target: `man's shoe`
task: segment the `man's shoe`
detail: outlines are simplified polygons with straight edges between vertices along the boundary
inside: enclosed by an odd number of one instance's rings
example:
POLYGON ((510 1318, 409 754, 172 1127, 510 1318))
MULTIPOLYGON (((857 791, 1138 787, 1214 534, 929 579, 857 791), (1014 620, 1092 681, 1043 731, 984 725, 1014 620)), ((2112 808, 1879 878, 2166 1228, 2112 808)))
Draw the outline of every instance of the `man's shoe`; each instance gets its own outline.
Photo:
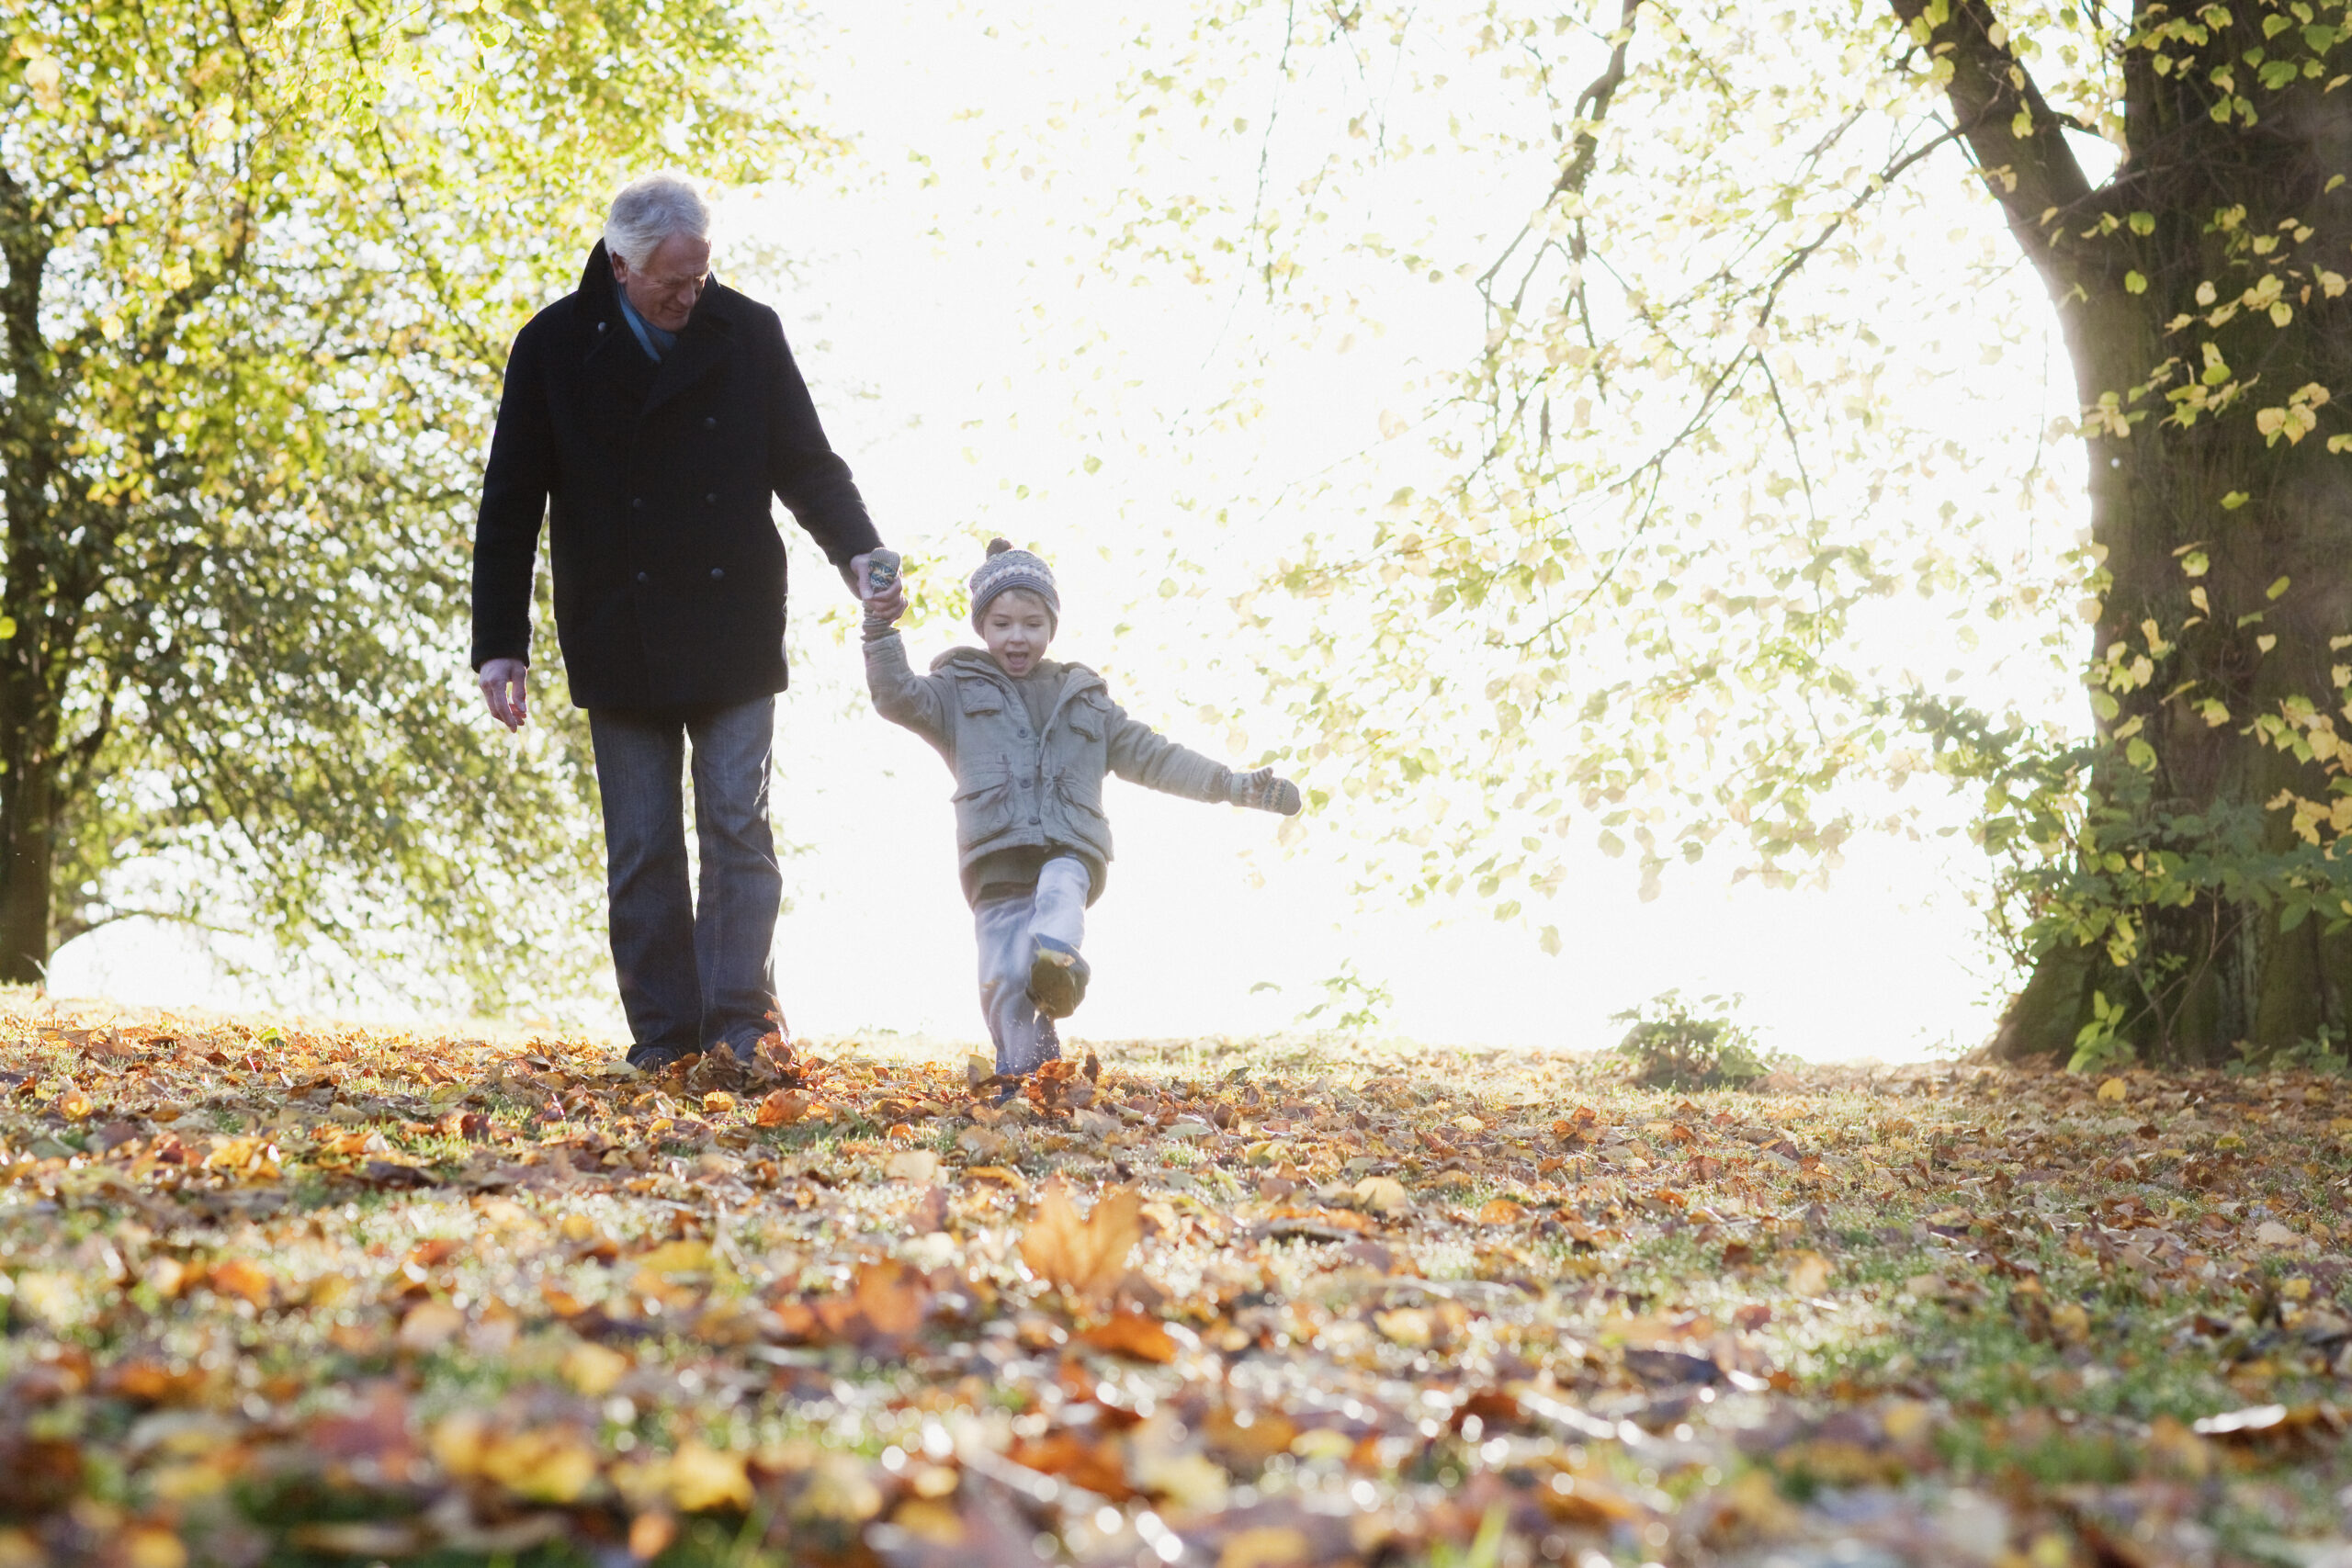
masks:
POLYGON ((1041 937, 1036 939, 1027 993, 1040 1013, 1050 1021, 1069 1017, 1082 1002, 1091 969, 1075 949, 1053 939, 1041 937))
POLYGON ((658 1073, 690 1053, 677 1046, 632 1045, 626 1057, 628 1065, 646 1073, 658 1073))

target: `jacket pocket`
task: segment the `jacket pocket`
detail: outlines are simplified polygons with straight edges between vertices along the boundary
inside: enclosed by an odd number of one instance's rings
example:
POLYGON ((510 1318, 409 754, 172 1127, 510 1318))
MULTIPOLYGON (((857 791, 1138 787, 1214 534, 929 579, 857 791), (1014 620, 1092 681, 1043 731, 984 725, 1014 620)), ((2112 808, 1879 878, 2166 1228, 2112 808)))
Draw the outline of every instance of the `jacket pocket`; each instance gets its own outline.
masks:
POLYGON ((1057 776, 1054 782, 1056 790, 1062 801, 1084 817, 1090 817, 1099 822, 1107 819, 1102 804, 1101 780, 1082 773, 1066 772, 1057 776))
POLYGON ((1082 824, 1090 818, 1098 829, 1105 816, 1102 804, 1102 782, 1109 766, 1106 741, 1111 713, 1090 698, 1081 698, 1064 708, 1059 726, 1066 732, 1054 738, 1048 761, 1057 796, 1077 814, 1082 824))
POLYGON ((959 850, 968 850, 1004 834, 1013 827, 1013 780, 1010 770, 999 765, 983 765, 960 777, 954 796, 959 850))
POLYGON ((967 676, 956 676, 956 685, 960 709, 966 715, 976 718, 998 716, 1003 712, 1004 704, 1003 694, 994 683, 984 679, 967 676))
POLYGON ((1101 778, 1084 773, 1065 773, 1056 776, 1051 784, 1058 809, 1062 837, 1108 861, 1112 854, 1112 834, 1102 805, 1101 778))

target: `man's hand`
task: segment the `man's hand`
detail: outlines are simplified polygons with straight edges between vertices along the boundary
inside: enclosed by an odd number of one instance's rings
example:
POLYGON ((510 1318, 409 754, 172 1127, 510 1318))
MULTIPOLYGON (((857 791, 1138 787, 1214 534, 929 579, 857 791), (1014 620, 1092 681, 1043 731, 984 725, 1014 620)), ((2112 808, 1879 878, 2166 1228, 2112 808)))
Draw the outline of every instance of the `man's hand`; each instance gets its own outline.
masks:
POLYGON ((873 592, 869 571, 874 553, 868 552, 853 558, 846 568, 852 592, 862 602, 867 617, 892 623, 904 613, 907 607, 902 580, 895 579, 878 593, 873 592))
POLYGON ((489 660, 480 669, 478 680, 487 705, 493 717, 512 731, 520 729, 527 717, 526 683, 527 663, 522 660, 504 658, 489 660))

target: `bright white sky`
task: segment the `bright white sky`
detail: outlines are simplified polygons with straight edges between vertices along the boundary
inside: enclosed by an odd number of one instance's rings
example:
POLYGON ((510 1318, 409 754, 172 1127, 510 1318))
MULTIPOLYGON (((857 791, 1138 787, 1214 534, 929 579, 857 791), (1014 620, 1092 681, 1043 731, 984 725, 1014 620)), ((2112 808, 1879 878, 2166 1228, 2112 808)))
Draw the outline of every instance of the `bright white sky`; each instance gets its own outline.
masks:
MULTIPOLYGON (((835 446, 849 457, 884 533, 929 592, 957 587, 991 532, 1042 551, 1060 571, 1065 611, 1057 653, 1103 668, 1129 709, 1199 749, 1244 761, 1196 704, 1248 706, 1251 695, 1203 657, 1233 634, 1221 598, 1154 599, 1170 549, 1214 557, 1226 581, 1285 537, 1283 518, 1215 532, 1169 497, 1259 494, 1376 443, 1382 411, 1412 406, 1407 382, 1460 358, 1479 330, 1466 287, 1374 302, 1389 332, 1347 355, 1302 354, 1280 364, 1259 420, 1176 446, 1164 439, 1170 414, 1216 400, 1227 299, 1182 284, 1112 288, 1076 233, 1091 183, 1131 179, 1119 127, 1072 116, 1058 131, 1042 123, 1064 102, 1100 92, 1131 22, 1108 4, 945 8, 934 0, 863 0, 819 21, 801 65, 826 98, 815 118, 857 139, 859 154, 832 185, 729 204, 717 265, 731 278, 728 243, 790 258, 790 276, 762 285, 783 311, 835 446), (990 138, 1053 147, 1054 167, 989 158, 990 138)), ((1357 856, 1342 820, 1314 823, 1282 848, 1272 817, 1172 800, 1114 783, 1110 802, 1119 854, 1088 933, 1095 987, 1066 1041, 1289 1031, 1343 964, 1393 994, 1381 1030, 1432 1042, 1596 1049, 1623 1032, 1609 1016, 1665 990, 1741 994, 1768 1046, 1812 1057, 1905 1057, 1983 1040, 1995 1017, 1975 918, 1960 895, 1974 857, 1965 847, 1857 840, 1829 892, 1731 887, 1708 865, 1668 878, 1664 897, 1638 903, 1634 867, 1588 850, 1560 897, 1532 913, 1562 931, 1562 956, 1541 954, 1532 927, 1492 922, 1477 910, 1363 907, 1347 891, 1357 856)), ((839 589, 805 537, 791 528, 799 657, 779 730, 778 834, 796 846, 776 951, 786 1010, 803 1035, 870 1028, 978 1041, 970 922, 955 877, 946 769, 924 744, 865 712, 854 642, 814 618, 839 589)), ((61 950, 51 972, 56 994, 230 1007, 257 1000, 174 934, 116 927, 61 950)), ((2038 361, 2015 355, 2017 423, 1983 439, 2029 442, 2050 401, 2038 361)), ((1526 195, 1461 179, 1464 231, 1517 217, 1526 195)), ((935 618, 909 635, 918 663, 969 632, 935 618)), ((605 994, 568 1021, 617 1035, 617 1008, 605 994)), ((1256 141, 1236 138, 1221 175, 1237 179, 1254 167, 1256 141)), ((1955 222, 1982 230, 1990 215, 1955 196, 1955 222)), ((1250 753, 1269 743, 1269 722, 1248 720, 1250 753)), ((452 686, 470 687, 453 649, 452 686)))

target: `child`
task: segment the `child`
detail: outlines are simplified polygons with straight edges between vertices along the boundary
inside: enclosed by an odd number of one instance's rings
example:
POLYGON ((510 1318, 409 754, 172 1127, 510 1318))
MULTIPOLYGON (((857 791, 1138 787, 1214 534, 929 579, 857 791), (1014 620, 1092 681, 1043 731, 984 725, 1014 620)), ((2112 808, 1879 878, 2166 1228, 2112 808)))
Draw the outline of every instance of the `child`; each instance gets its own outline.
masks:
POLYGON ((1102 894, 1113 847, 1101 792, 1106 772, 1167 793, 1295 815, 1302 806, 1298 789, 1266 768, 1242 774, 1163 738, 1114 705, 1100 675, 1083 666, 1046 660, 1060 608, 1054 578, 1044 559, 996 538, 971 581, 972 622, 987 649, 954 648, 934 660, 929 676, 914 676, 892 620, 869 615, 863 630, 869 686, 877 711, 931 741, 953 770, 960 875, 976 917, 981 1001, 1002 1077, 1023 1076, 1059 1055, 1053 1021, 1069 1016, 1083 999, 1091 970, 1080 954, 1084 909, 1102 894))

